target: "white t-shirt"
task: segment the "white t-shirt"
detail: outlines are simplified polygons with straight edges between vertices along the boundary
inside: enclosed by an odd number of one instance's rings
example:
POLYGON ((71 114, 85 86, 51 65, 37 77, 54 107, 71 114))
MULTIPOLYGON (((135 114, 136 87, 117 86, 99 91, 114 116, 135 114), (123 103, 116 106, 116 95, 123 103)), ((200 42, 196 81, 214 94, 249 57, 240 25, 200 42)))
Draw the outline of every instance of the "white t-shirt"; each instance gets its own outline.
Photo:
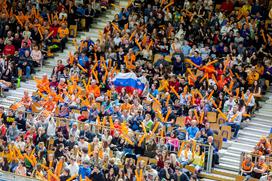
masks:
POLYGON ((79 148, 81 149, 85 147, 86 148, 88 148, 88 142, 84 141, 83 143, 79 141, 78 144, 79 148))
POLYGON ((54 137, 56 133, 56 125, 54 121, 52 122, 49 121, 48 123, 47 134, 49 137, 54 137))
POLYGON ((78 174, 79 168, 78 164, 76 162, 72 165, 71 163, 68 167, 68 168, 70 171, 70 175, 73 175, 71 176, 78 174))

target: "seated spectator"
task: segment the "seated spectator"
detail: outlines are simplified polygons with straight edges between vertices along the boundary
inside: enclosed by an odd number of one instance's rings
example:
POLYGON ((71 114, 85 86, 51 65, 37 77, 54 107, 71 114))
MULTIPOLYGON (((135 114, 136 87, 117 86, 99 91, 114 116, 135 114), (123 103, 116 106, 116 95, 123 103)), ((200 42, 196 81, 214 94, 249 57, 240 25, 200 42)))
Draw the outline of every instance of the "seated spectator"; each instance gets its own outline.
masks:
POLYGON ((187 143, 184 150, 183 149, 179 158, 180 164, 181 162, 182 167, 186 167, 184 166, 189 165, 192 160, 191 144, 189 143, 187 143))
POLYGON ((18 64, 18 73, 21 70, 23 74, 24 76, 25 74, 26 79, 30 79, 31 77, 31 71, 33 67, 33 62, 31 57, 30 56, 30 52, 27 50, 26 50, 23 56, 20 56, 18 64))
POLYGON ((250 177, 252 173, 254 167, 254 163, 252 161, 252 156, 250 155, 246 155, 242 163, 241 168, 241 175, 248 177, 250 177))
POLYGON ((158 177, 158 173, 157 170, 153 169, 150 165, 147 165, 145 170, 144 177, 148 180, 155 180, 156 177, 158 177))
POLYGON ((161 168, 159 172, 159 178, 162 179, 166 179, 164 180, 168 179, 169 180, 173 175, 173 171, 170 167, 170 165, 169 161, 165 161, 164 168, 161 168))
POLYGON ((15 53, 15 48, 11 41, 8 41, 5 47, 4 46, 3 54, 6 56, 13 56, 15 53))
POLYGON ((247 115, 248 114, 253 114, 253 110, 255 105, 255 99, 253 95, 250 91, 251 90, 247 90, 245 96, 244 95, 246 106, 247 115))
POLYGON ((196 120, 193 120, 191 123, 191 127, 190 125, 187 129, 188 139, 195 139, 198 132, 199 132, 199 128, 195 125, 197 124, 196 120))
POLYGON ((16 168, 15 172, 17 175, 26 176, 26 166, 25 168, 24 164, 25 163, 19 162, 17 167, 16 168))
POLYGON ((31 55, 30 55, 33 61, 35 67, 42 65, 42 54, 37 45, 36 44, 33 48, 32 52, 31 50, 31 55))
POLYGON ((260 180, 261 181, 268 181, 272 180, 272 175, 271 170, 269 174, 268 172, 268 174, 261 177, 260 180))
POLYGON ((192 174, 194 174, 193 177, 197 179, 199 174, 203 169, 204 168, 205 158, 204 159, 205 154, 203 153, 201 153, 201 149, 200 145, 196 145, 195 152, 193 155, 193 161, 191 165, 193 165, 195 169, 195 173, 192 174))
POLYGON ((253 153, 259 155, 269 155, 271 152, 271 146, 269 142, 265 137, 261 137, 260 141, 257 144, 254 149, 253 153))
POLYGON ((6 135, 7 133, 7 138, 8 140, 6 141, 12 142, 10 141, 15 141, 18 135, 19 135, 19 131, 17 127, 15 120, 9 127, 7 130, 6 135))
POLYGON ((268 167, 265 162, 265 158, 264 156, 260 156, 257 163, 255 165, 253 169, 253 171, 251 175, 253 178, 260 179, 262 175, 263 174, 267 171, 268 167))
POLYGON ((238 107, 236 106, 234 106, 232 110, 229 113, 227 119, 228 117, 228 122, 226 123, 227 125, 232 127, 233 130, 234 128, 234 133, 232 138, 236 140, 238 136, 238 133, 240 129, 240 125, 242 120, 242 116, 240 112, 238 111, 238 107))

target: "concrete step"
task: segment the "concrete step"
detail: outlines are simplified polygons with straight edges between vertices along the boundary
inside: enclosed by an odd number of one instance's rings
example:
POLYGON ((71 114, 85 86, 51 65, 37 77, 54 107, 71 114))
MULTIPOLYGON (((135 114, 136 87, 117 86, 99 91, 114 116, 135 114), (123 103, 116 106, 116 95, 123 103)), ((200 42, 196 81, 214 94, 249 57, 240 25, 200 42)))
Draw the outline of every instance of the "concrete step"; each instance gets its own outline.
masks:
POLYGON ((257 139, 261 137, 262 135, 263 137, 263 134, 258 132, 246 131, 243 130, 239 131, 239 136, 242 135, 244 135, 250 138, 257 138, 257 139))
POLYGON ((21 87, 26 88, 35 89, 36 88, 36 84, 28 84, 24 82, 21 82, 20 86, 21 84, 21 87))
POLYGON ((270 108, 264 108, 259 110, 255 113, 258 114, 260 113, 261 114, 271 114, 272 113, 272 109, 270 108))
POLYGON ((239 168, 241 167, 234 165, 230 165, 222 163, 218 164, 220 165, 215 165, 215 169, 216 168, 222 169, 230 171, 239 172, 239 168))
POLYGON ((20 101, 21 99, 17 97, 13 96, 7 96, 6 99, 11 100, 14 102, 20 101))
POLYGON ((220 163, 225 163, 226 164, 239 166, 240 162, 240 160, 237 160, 230 157, 225 157, 225 156, 221 158, 220 159, 220 163))
MULTIPOLYGON (((263 107, 257 111, 262 111, 262 108, 266 108, 263 110, 268 110, 268 112, 270 107, 271 109, 272 105, 271 101, 269 102, 265 101, 267 102, 263 102, 265 103, 260 105, 263 107)), ((271 111, 271 110, 270 109, 270 111, 271 111)))
POLYGON ((261 129, 270 129, 271 127, 271 125, 267 125, 256 122, 250 122, 249 124, 249 128, 251 126, 261 129))
POLYGON ((236 177, 238 174, 238 172, 228 170, 217 168, 213 168, 212 173, 218 174, 230 177, 236 177))
POLYGON ((252 149, 255 145, 254 141, 252 145, 252 143, 247 143, 233 142, 232 145, 232 147, 243 148, 245 148, 252 149))
POLYGON ((259 140, 261 138, 252 138, 245 136, 239 136, 238 138, 238 142, 245 143, 251 143, 251 144, 255 143, 256 144, 259 140))
POLYGON ((237 154, 241 154, 241 152, 246 152, 247 153, 252 151, 250 150, 249 150, 246 148, 241 148, 233 147, 229 147, 228 149, 228 153, 229 152, 237 154))
POLYGON ((4 108, 5 109, 9 109, 10 107, 10 105, 1 104, 0 102, 0 106, 4 108))
POLYGON ((262 118, 258 116, 259 117, 254 117, 252 120, 252 122, 254 122, 265 125, 272 125, 272 118, 262 118))
POLYGON ((212 173, 208 173, 202 172, 200 173, 200 177, 201 177, 214 180, 221 181, 235 181, 235 178, 225 176, 217 174, 212 173))
POLYGON ((243 131, 247 131, 260 133, 265 135, 269 135, 268 134, 270 130, 270 128, 261 128, 261 129, 258 127, 249 126, 245 128, 244 127, 243 131))
POLYGON ((272 123, 271 119, 272 121, 272 114, 266 113, 262 113, 256 112, 256 118, 261 119, 268 119, 269 121, 269 118, 272 123))
POLYGON ((228 157, 232 157, 234 159, 240 159, 240 154, 232 153, 227 151, 223 153, 222 152, 222 157, 227 156, 228 157))

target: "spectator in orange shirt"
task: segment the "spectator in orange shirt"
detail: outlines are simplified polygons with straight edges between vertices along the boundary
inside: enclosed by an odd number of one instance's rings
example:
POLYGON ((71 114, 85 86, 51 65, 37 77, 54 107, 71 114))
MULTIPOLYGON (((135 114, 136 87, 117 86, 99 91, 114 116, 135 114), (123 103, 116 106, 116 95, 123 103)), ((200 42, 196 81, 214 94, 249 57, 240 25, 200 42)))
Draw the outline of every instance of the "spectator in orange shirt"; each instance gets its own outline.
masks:
POLYGON ((48 79, 46 74, 43 75, 41 80, 38 80, 37 85, 37 87, 41 93, 44 92, 48 91, 46 88, 48 87, 50 83, 48 79))
POLYGON ((250 71, 248 72, 247 79, 249 85, 253 85, 253 84, 255 80, 258 81, 259 79, 259 74, 256 70, 255 67, 252 67, 250 71))
POLYGON ((129 111, 131 109, 132 105, 130 103, 129 105, 128 98, 124 98, 124 102, 121 106, 121 110, 125 110, 129 111))
POLYGON ((258 142, 254 150, 254 154, 255 153, 259 155, 267 155, 271 153, 271 146, 269 142, 265 137, 261 137, 260 141, 258 142))
POLYGON ((246 155, 244 161, 242 162, 241 169, 241 174, 244 176, 248 176, 248 175, 250 176, 252 172, 254 167, 254 163, 252 161, 252 156, 250 155, 246 155))
POLYGON ((58 36, 60 40, 61 47, 62 53, 65 48, 65 45, 68 40, 68 38, 67 38, 69 34, 69 30, 68 29, 64 23, 62 23, 61 27, 58 28, 58 36))
POLYGON ((263 174, 267 171, 268 167, 266 163, 265 162, 265 156, 260 156, 258 161, 254 168, 252 174, 250 175, 254 178, 260 179, 260 178, 262 175, 263 174))
POLYGON ((24 95, 22 99, 21 98, 21 103, 24 105, 27 110, 29 110, 31 108, 32 100, 30 96, 29 95, 28 91, 26 91, 28 90, 24 91, 24 95))
POLYGON ((96 85, 96 80, 92 80, 91 83, 90 87, 89 85, 88 88, 88 93, 91 94, 91 93, 94 94, 95 98, 99 97, 100 95, 100 90, 99 86, 96 85))

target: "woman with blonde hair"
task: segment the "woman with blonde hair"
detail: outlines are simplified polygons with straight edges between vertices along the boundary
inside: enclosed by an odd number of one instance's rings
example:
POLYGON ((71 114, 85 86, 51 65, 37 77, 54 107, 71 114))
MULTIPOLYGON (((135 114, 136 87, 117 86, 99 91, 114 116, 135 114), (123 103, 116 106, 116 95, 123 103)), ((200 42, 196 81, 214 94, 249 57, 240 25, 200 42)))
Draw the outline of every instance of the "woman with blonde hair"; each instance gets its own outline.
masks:
POLYGON ((241 166, 241 170, 239 171, 241 171, 241 175, 246 176, 250 176, 252 172, 254 167, 254 163, 252 161, 252 156, 248 154, 249 155, 246 155, 244 160, 243 161, 241 166))
POLYGON ((175 169, 175 168, 180 166, 180 164, 177 160, 177 155, 175 153, 171 153, 169 159, 170 165, 170 169, 171 167, 174 171, 175 169))

